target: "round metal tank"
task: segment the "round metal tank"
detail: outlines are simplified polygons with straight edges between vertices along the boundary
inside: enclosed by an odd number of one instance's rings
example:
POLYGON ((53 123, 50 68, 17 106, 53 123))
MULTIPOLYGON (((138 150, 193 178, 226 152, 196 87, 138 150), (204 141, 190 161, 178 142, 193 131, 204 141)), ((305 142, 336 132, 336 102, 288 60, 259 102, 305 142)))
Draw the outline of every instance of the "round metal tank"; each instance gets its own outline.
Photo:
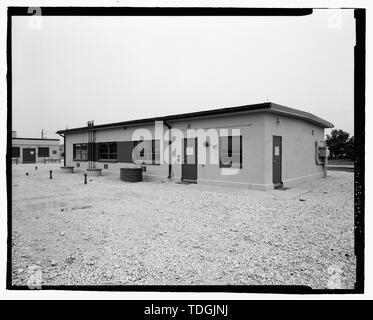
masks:
POLYGON ((143 172, 142 168, 121 168, 120 171, 120 178, 122 181, 131 182, 138 182, 142 181, 142 172, 143 172))

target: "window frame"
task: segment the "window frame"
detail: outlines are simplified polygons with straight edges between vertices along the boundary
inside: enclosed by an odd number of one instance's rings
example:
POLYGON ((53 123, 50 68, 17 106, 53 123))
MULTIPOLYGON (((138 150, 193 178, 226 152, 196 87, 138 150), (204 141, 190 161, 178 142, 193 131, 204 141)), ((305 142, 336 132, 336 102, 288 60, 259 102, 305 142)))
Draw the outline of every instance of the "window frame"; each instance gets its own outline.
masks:
POLYGON ((75 143, 77 144, 73 144, 73 161, 88 161, 88 143, 75 143), (83 151, 82 146, 86 146, 86 155, 83 159, 82 149, 83 151), (78 159, 77 156, 77 150, 80 151, 80 156, 78 159))
POLYGON ((237 135, 231 136, 233 135, 229 135, 225 136, 220 136, 219 139, 219 167, 222 168, 230 168, 241 169, 243 168, 242 161, 242 155, 243 151, 242 144, 242 135, 237 135), (232 160, 230 164, 223 164, 221 161, 221 153, 222 155, 221 144, 222 146, 221 140, 225 138, 228 138, 228 156, 232 156, 232 154, 236 154, 239 153, 239 159, 240 157, 239 163, 233 163, 233 161, 232 160), (240 139, 239 141, 240 149, 238 152, 233 152, 232 147, 233 149, 233 137, 236 137, 240 139))
POLYGON ((46 158, 50 157, 50 148, 48 147, 39 147, 38 145, 38 155, 36 156, 46 158), (45 151, 48 150, 48 155, 41 154, 41 151, 45 151))
POLYGON ((118 143, 114 141, 110 142, 99 142, 97 145, 97 161, 106 162, 116 162, 118 159, 118 143), (102 152, 102 147, 105 146, 107 147, 107 151, 106 152, 102 152), (115 152, 113 152, 113 149, 111 149, 115 144, 115 152), (108 157, 103 157, 101 156, 105 155, 108 157))
POLYGON ((20 147, 12 146, 12 158, 20 158, 21 153, 20 151, 20 147), (15 153, 14 150, 17 150, 16 154, 18 155, 13 154, 15 153))

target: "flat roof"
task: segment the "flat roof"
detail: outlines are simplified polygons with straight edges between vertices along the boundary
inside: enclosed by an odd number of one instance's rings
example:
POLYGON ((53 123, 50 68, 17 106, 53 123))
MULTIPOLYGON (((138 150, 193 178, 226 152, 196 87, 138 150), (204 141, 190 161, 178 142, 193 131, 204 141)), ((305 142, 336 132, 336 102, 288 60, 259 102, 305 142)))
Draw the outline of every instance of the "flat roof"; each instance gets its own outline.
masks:
POLYGON ((105 124, 88 127, 89 126, 75 128, 56 131, 57 134, 67 134, 77 132, 86 131, 94 129, 101 129, 124 126, 128 125, 143 124, 156 121, 169 121, 203 117, 206 116, 210 116, 228 114, 233 114, 241 112, 270 112, 300 119, 307 121, 324 128, 334 128, 333 124, 310 113, 296 109, 269 102, 264 103, 240 106, 215 109, 203 111, 164 116, 119 122, 105 124))
POLYGON ((32 140, 47 141, 58 141, 61 139, 56 139, 40 138, 28 138, 16 137, 12 137, 12 139, 25 140, 32 140))

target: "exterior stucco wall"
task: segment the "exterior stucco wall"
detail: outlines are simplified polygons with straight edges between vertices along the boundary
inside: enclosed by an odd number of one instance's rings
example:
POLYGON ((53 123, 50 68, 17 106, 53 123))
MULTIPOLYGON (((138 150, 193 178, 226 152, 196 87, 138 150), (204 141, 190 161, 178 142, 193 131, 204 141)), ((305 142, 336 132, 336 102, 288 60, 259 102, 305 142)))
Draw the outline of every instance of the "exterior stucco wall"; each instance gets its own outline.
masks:
MULTIPOLYGON (((234 170, 220 168, 219 164, 199 163, 197 169, 197 182, 200 183, 266 190, 273 189, 272 176, 272 135, 282 136, 282 180, 285 186, 289 185, 298 180, 317 176, 320 177, 322 173, 322 166, 315 163, 315 141, 324 141, 324 129, 318 126, 302 120, 265 112, 256 112, 231 115, 201 117, 197 119, 186 119, 178 121, 174 120, 168 122, 173 131, 180 130, 186 138, 187 129, 201 129, 206 131, 210 129, 218 129, 220 137, 220 129, 239 129, 242 137, 242 169, 234 170), (278 117, 280 122, 276 123, 278 117)), ((153 123, 145 125, 133 125, 117 128, 107 128, 96 131, 95 142, 132 141, 134 131, 142 128, 149 130, 153 137, 159 139, 155 135, 155 127, 153 123)), ((72 133, 66 135, 66 164, 74 166, 77 172, 87 169, 88 161, 73 161, 73 143, 88 143, 88 136, 86 132, 72 133), (77 163, 81 165, 77 169, 77 163)), ((168 162, 158 165, 146 165, 146 172, 144 172, 144 180, 166 180, 169 172, 168 162)), ((96 167, 103 169, 103 173, 109 171, 119 175, 119 168, 134 164, 118 162, 96 161, 96 167), (104 164, 108 164, 108 169, 104 169, 104 164)), ((172 164, 172 177, 174 181, 180 181, 182 173, 182 156, 180 155, 179 162, 172 164)), ((202 147, 206 149, 207 153, 214 152, 219 152, 218 146, 211 145, 206 147, 199 141, 198 150, 202 147)), ((163 133, 167 133, 167 127, 163 125, 163 133)), ((163 155, 168 158, 168 152, 163 155)), ((166 140, 163 147, 167 146, 166 140)))
POLYGON ((302 179, 307 179, 313 177, 321 177, 322 173, 322 166, 315 163, 315 141, 324 141, 324 129, 305 121, 288 117, 266 113, 265 118, 265 178, 266 184, 272 183, 272 153, 273 135, 282 136, 282 179, 284 186, 291 186, 293 183, 302 179), (277 124, 277 118, 281 121, 277 124))
MULTIPOLYGON (((85 131, 81 133, 67 134, 65 137, 65 147, 64 145, 65 151, 64 149, 66 161, 66 166, 75 166, 76 168, 76 163, 73 159, 73 144, 83 143, 87 143, 88 141, 88 135, 85 131)), ((81 164, 82 169, 83 168, 87 168, 85 166, 84 160, 81 164)))
MULTIPOLYGON (((264 179, 264 164, 262 160, 264 156, 264 115, 257 113, 240 115, 207 117, 205 118, 168 122, 174 132, 177 128, 186 136, 187 126, 190 129, 239 129, 242 136, 242 169, 238 169, 236 173, 232 170, 219 168, 219 164, 198 164, 198 178, 197 182, 202 183, 228 185, 247 188, 263 189, 264 179)), ((132 136, 134 131, 140 128, 149 130, 154 138, 155 134, 154 124, 150 125, 138 126, 126 126, 126 129, 122 128, 110 128, 96 131, 95 142, 128 141, 132 141, 132 136)), ((66 165, 75 167, 75 171, 84 171, 88 166, 88 161, 73 161, 73 144, 78 143, 88 143, 88 137, 87 132, 81 133, 74 133, 66 135, 66 165), (76 167, 79 162, 79 168, 76 167)), ((144 180, 167 180, 169 167, 167 162, 159 165, 146 165, 146 171, 144 174, 144 180)), ((98 161, 95 162, 96 168, 100 168, 104 171, 117 172, 119 177, 119 169, 132 164, 128 163, 98 161), (104 169, 104 164, 108 164, 108 169, 104 169)), ((173 180, 178 181, 181 179, 181 161, 182 157, 180 157, 180 162, 172 164, 172 174, 173 180)), ((219 152, 219 147, 215 145, 214 152, 219 152)), ((163 126, 164 134, 167 132, 167 127, 163 126)), ((168 158, 167 151, 164 156, 168 158)), ((166 141, 164 147, 168 144, 166 141)))
MULTIPOLYGON (((109 142, 132 141, 132 136, 135 130, 140 128, 147 129, 154 137, 154 125, 145 125, 143 126, 127 126, 125 130, 123 127, 119 128, 112 128, 96 131, 95 136, 95 143, 105 142, 109 142)), ((66 161, 66 166, 75 166, 74 171, 81 172, 88 168, 88 161, 83 161, 79 160, 75 161, 73 159, 73 144, 84 143, 88 143, 88 135, 86 132, 76 133, 66 135, 66 152, 67 156, 66 161), (77 167, 78 162, 80 167, 77 167)), ((168 174, 168 164, 153 165, 147 164, 146 167, 146 172, 144 172, 144 181, 149 180, 152 178, 156 180, 161 180, 167 178, 168 174)), ((95 161, 95 167, 102 169, 102 172, 117 172, 119 177, 120 168, 132 165, 134 163, 112 162, 102 160, 102 161, 95 161), (108 169, 104 169, 105 163, 108 167, 108 169)))
MULTIPOLYGON (((258 189, 263 189, 264 179, 264 164, 262 160, 264 156, 264 114, 253 113, 246 114, 212 117, 179 121, 170 123, 173 127, 181 130, 186 137, 187 128, 194 129, 218 129, 220 137, 220 129, 239 129, 242 136, 242 169, 233 170, 220 168, 218 164, 198 164, 198 177, 197 182, 202 183, 220 185, 228 185, 238 187, 258 189)), ((173 165, 174 175, 176 179, 181 179, 181 165, 173 165)), ((206 150, 209 154, 213 145, 206 150)), ((214 151, 219 152, 217 145, 214 151)), ((203 142, 199 142, 200 147, 203 142)))

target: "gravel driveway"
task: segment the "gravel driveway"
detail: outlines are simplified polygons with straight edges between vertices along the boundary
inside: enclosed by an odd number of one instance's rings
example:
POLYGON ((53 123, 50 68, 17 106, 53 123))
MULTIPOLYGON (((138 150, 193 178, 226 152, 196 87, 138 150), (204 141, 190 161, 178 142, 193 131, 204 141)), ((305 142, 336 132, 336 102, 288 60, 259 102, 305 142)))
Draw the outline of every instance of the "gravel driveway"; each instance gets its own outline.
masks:
POLYGON ((330 172, 328 179, 319 179, 300 186, 311 191, 293 199, 287 200, 278 199, 265 192, 258 192, 264 196, 257 196, 252 192, 211 190, 202 186, 144 182, 131 184, 119 181, 119 174, 92 178, 84 186, 82 174, 61 174, 58 165, 38 165, 38 170, 34 169, 35 165, 14 165, 13 169, 12 256, 12 281, 14 285, 27 285, 31 275, 38 271, 42 278, 42 285, 205 285, 305 285, 315 288, 353 288, 355 280, 353 172, 330 172), (54 171, 52 180, 48 179, 50 168, 54 171))

